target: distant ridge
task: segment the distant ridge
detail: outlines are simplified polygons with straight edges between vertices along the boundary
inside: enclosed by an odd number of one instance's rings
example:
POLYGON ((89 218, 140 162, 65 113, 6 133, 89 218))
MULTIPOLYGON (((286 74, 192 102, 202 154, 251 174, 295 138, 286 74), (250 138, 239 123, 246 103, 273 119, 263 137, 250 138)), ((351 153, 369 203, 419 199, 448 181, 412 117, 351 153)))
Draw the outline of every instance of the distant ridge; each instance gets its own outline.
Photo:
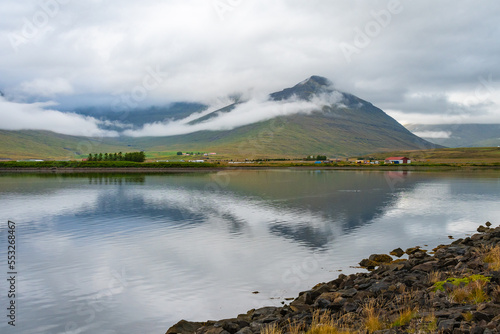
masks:
POLYGON ((409 130, 418 135, 431 142, 448 147, 493 147, 500 146, 500 124, 438 124, 434 125, 418 124, 410 124, 406 126, 409 130))

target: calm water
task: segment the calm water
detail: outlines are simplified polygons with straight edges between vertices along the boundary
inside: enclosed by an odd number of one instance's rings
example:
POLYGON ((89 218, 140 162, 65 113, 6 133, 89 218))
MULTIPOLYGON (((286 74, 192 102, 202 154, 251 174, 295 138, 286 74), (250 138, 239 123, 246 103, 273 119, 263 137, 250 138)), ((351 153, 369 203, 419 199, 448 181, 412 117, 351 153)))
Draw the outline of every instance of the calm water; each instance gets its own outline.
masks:
POLYGON ((231 317, 255 307, 276 305, 319 282, 335 279, 340 272, 351 273, 361 269, 350 268, 370 254, 418 245, 431 247, 449 242, 448 235, 464 237, 489 219, 494 225, 500 224, 500 172, 428 173, 408 172, 322 171, 273 170, 261 171, 150 175, 0 175, 0 206, 1 310, 6 308, 7 219, 17 222, 17 327, 9 332, 5 315, 1 316, 0 333, 164 333, 169 326, 181 319, 202 320, 231 317))

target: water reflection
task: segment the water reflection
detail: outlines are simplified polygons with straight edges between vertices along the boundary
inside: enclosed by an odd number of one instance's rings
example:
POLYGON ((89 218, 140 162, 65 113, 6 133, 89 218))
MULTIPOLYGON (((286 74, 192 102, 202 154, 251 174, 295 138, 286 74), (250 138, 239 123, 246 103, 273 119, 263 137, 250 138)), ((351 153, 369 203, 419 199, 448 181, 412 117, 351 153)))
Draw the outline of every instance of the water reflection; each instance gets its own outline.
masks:
MULTIPOLYGON (((318 282, 336 278, 335 270, 354 271, 350 266, 371 253, 388 251, 393 248, 447 242, 447 235, 473 232, 479 223, 499 217, 500 184, 498 173, 461 174, 386 172, 307 171, 281 170, 191 174, 139 175, 4 175, 0 177, 1 220, 15 220, 19 225, 22 287, 19 299, 23 308, 22 319, 15 333, 121 333, 163 333, 173 323, 182 318, 200 320, 228 317, 255 307, 277 304, 318 282), (253 296, 255 289, 262 293, 253 296)), ((1 238, 5 238, 5 224, 0 224, 1 238)), ((0 249, 0 257, 4 258, 6 249, 0 249)), ((3 322, 0 329, 7 330, 3 322)))

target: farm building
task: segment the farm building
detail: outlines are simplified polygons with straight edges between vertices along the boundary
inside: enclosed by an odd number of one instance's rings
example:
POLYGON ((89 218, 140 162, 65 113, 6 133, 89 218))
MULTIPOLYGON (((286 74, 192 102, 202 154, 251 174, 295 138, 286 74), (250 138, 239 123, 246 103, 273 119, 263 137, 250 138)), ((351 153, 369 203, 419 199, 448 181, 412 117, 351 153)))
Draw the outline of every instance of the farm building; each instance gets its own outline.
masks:
POLYGON ((410 164, 411 162, 411 160, 409 158, 405 157, 389 157, 385 159, 385 163, 398 164, 410 164))

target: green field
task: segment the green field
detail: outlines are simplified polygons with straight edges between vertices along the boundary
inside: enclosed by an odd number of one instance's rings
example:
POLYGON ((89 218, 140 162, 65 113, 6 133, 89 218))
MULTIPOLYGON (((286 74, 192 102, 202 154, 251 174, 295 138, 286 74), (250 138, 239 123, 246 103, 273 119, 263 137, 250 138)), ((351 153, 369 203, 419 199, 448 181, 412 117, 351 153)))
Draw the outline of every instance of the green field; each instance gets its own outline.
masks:
POLYGON ((451 163, 458 164, 491 164, 500 163, 500 147, 474 147, 472 148, 446 148, 426 150, 400 151, 395 151, 383 153, 372 153, 371 157, 382 160, 391 156, 405 156, 411 159, 412 163, 443 164, 447 164, 451 163))

